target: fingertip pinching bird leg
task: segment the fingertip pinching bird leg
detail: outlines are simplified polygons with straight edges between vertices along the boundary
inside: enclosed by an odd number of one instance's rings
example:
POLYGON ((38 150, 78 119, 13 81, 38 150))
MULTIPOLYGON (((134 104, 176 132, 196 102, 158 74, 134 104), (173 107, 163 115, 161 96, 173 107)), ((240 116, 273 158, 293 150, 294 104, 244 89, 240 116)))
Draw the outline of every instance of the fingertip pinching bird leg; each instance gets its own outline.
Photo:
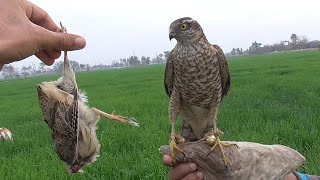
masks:
MULTIPOLYGON (((64 51, 64 63, 65 69, 66 67, 71 68, 71 66, 67 55, 67 51, 64 51)), ((61 30, 60 28, 60 32, 63 33, 67 33, 67 30, 65 26, 64 27, 60 21, 61 30)))
POLYGON ((114 115, 114 111, 112 114, 109 114, 105 112, 95 108, 92 109, 99 115, 106 118, 111 120, 120 122, 129 124, 130 125, 139 127, 139 123, 135 122, 133 118, 130 118, 118 115, 114 115))

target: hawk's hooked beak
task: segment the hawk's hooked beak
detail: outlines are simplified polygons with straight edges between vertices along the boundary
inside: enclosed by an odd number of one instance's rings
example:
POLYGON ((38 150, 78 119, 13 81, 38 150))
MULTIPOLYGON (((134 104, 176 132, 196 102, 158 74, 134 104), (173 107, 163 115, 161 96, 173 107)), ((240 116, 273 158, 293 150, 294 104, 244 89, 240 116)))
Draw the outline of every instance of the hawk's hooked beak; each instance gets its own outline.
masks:
POLYGON ((172 39, 176 37, 176 33, 174 31, 170 31, 169 36, 170 42, 171 40, 172 39))

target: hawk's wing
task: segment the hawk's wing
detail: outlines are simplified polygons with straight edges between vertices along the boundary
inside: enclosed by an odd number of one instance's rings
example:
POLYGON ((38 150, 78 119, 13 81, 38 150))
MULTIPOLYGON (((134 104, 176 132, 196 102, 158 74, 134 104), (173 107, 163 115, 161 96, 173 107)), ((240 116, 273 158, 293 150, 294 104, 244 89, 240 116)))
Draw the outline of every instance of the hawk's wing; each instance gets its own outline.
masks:
POLYGON ((222 93, 221 100, 222 100, 224 96, 228 95, 229 92, 231 88, 231 84, 230 75, 228 64, 225 56, 222 49, 217 45, 212 45, 212 46, 215 50, 217 52, 217 56, 219 64, 220 74, 221 81, 222 93))
POLYGON ((174 67, 173 63, 174 55, 172 51, 171 51, 167 59, 165 70, 164 81, 165 90, 168 96, 170 97, 172 92, 174 79, 174 67))

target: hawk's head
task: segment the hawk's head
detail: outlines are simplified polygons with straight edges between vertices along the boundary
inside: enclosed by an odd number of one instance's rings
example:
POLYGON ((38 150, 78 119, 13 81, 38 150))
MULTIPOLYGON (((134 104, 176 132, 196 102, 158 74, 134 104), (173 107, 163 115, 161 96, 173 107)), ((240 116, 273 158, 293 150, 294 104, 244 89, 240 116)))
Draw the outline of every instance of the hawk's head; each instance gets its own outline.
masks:
POLYGON ((204 36, 203 31, 201 27, 197 21, 189 17, 185 17, 176 20, 171 23, 169 31, 169 38, 170 40, 174 38, 179 42, 193 42, 199 39, 204 36))

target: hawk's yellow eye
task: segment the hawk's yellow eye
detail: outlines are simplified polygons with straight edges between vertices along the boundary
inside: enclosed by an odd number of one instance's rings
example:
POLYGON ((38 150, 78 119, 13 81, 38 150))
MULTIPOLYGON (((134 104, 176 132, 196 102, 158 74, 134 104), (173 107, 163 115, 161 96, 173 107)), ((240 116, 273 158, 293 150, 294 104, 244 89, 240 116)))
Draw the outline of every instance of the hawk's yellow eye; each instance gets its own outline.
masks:
POLYGON ((181 24, 180 27, 181 30, 186 30, 187 28, 187 24, 181 24))

